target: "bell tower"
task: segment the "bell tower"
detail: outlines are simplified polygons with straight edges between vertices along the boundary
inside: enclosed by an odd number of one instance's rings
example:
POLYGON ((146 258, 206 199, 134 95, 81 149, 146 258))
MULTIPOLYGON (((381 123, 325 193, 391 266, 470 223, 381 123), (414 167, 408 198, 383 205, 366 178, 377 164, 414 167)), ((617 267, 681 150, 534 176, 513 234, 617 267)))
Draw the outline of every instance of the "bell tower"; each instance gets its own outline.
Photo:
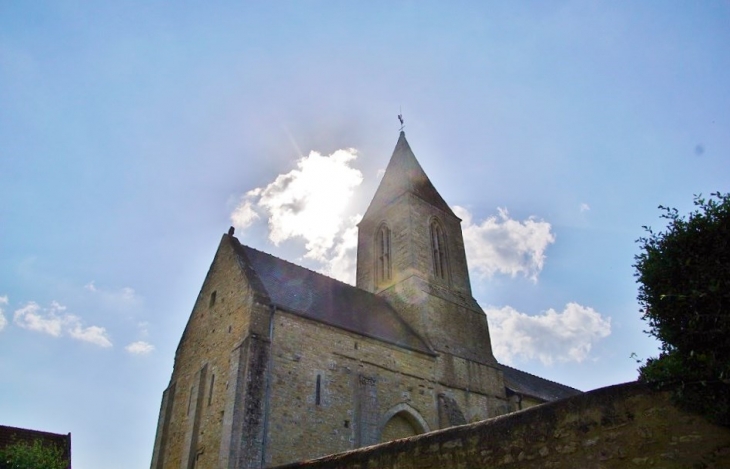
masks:
POLYGON ((410 325, 437 351, 485 364, 494 364, 486 316, 472 296, 460 220, 437 191, 418 162, 405 137, 405 133, 401 131, 398 141, 376 193, 359 225, 357 263, 357 286, 386 298, 410 325))

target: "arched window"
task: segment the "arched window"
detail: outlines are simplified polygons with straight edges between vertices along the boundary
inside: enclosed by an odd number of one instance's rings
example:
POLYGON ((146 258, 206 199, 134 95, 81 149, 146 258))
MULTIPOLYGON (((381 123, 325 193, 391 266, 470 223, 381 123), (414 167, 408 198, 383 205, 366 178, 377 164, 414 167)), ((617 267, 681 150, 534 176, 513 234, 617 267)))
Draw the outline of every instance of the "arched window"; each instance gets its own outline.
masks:
POLYGON ((414 425, 406 412, 400 412, 392 417, 386 424, 383 430, 382 428, 380 441, 383 442, 414 436, 420 433, 414 425))
POLYGON ((391 278, 391 244, 390 240, 391 234, 390 230, 387 225, 382 224, 378 230, 376 239, 377 249, 377 283, 381 284, 390 280, 391 278))
POLYGON ((423 433, 428 432, 429 428, 426 422, 417 410, 405 403, 401 403, 387 411, 381 420, 380 427, 380 436, 379 441, 384 442, 412 436, 423 433))
POLYGON ((446 247, 443 229, 440 224, 436 219, 433 219, 430 226, 432 254, 433 270, 435 276, 442 279, 446 279, 447 275, 447 264, 446 247))

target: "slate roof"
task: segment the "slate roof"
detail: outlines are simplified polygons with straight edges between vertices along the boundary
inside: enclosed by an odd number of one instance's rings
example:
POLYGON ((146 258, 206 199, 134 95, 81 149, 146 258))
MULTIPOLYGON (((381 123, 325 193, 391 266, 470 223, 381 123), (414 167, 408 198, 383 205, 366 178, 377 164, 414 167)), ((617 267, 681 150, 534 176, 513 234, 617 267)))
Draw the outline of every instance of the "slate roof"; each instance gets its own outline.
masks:
POLYGON ((454 215, 451 209, 435 188, 418 162, 405 137, 405 133, 401 131, 398 141, 385 172, 372 201, 369 206, 363 218, 367 218, 371 209, 375 207, 383 207, 407 191, 412 193, 426 202, 449 214, 454 215))
POLYGON ((582 393, 580 390, 551 381, 511 367, 502 364, 505 386, 510 391, 519 394, 530 396, 548 402, 577 395, 582 393))
POLYGON ((403 320, 386 300, 374 294, 241 244, 234 236, 229 237, 242 262, 252 268, 273 304, 279 308, 306 318, 423 353, 434 354, 424 340, 403 320))

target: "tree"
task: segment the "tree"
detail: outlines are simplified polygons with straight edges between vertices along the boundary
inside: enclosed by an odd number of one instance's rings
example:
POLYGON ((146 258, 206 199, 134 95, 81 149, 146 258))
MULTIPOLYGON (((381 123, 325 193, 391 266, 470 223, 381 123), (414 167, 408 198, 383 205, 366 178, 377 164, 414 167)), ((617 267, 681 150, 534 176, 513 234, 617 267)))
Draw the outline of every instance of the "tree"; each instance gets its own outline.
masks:
POLYGON ((730 194, 712 193, 710 200, 695 195, 694 204, 697 210, 682 218, 676 209, 660 206, 661 217, 669 221, 665 231, 657 233, 645 226, 648 235, 639 239, 642 251, 635 258, 636 275, 639 286, 638 300, 643 309, 643 317, 649 324, 648 334, 657 338, 662 343, 659 357, 649 359, 640 369, 640 379, 660 387, 671 386, 677 403, 688 409, 701 412, 719 424, 730 425, 730 194))
POLYGON ((45 444, 39 440, 34 440, 32 444, 25 441, 19 441, 11 444, 0 450, 0 469, 67 469, 69 465, 63 455, 63 451, 57 446, 53 444, 45 444))

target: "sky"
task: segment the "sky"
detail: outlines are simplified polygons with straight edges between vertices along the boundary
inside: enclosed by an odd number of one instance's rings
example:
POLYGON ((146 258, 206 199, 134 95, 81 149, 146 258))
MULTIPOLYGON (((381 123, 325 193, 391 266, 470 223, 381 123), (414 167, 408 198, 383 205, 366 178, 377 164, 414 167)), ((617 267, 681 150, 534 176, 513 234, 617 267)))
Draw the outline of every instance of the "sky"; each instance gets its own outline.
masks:
POLYGON ((495 356, 503 363, 584 390, 635 380, 640 361, 657 354, 658 344, 644 332, 632 264, 644 226, 662 229, 659 204, 690 212, 694 195, 730 191, 730 9, 728 1, 680 2, 676 1, 370 2, 111 2, 41 1, 0 3, 0 424, 72 434, 74 469, 149 467, 161 396, 171 376, 175 349, 222 234, 233 224, 242 243, 352 283, 357 222, 373 195, 398 138, 400 112, 412 150, 437 189, 462 220, 474 297, 487 313, 495 356))

